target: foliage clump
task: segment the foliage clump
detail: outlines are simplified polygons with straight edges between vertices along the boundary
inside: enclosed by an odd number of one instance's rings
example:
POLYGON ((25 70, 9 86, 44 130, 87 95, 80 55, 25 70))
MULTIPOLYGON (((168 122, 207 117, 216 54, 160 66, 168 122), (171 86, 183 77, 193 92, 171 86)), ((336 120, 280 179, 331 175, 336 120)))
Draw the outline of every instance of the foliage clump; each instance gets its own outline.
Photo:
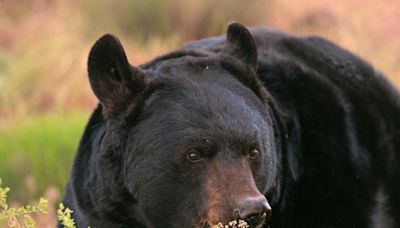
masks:
POLYGON ((47 213, 48 205, 47 199, 40 198, 39 202, 37 206, 29 205, 24 206, 15 208, 9 206, 7 200, 7 196, 11 188, 1 186, 2 183, 0 178, 0 226, 6 225, 11 228, 35 228, 35 222, 31 215, 38 214, 43 214, 47 213))
POLYGON ((230 222, 229 221, 228 225, 225 225, 221 223, 217 223, 219 224, 213 226, 213 228, 249 228, 249 226, 247 222, 243 220, 237 220, 239 221, 234 220, 230 222))
POLYGON ((58 219, 63 226, 65 228, 76 228, 75 222, 71 215, 73 212, 72 210, 67 207, 65 207, 61 202, 57 211, 57 215, 58 219))

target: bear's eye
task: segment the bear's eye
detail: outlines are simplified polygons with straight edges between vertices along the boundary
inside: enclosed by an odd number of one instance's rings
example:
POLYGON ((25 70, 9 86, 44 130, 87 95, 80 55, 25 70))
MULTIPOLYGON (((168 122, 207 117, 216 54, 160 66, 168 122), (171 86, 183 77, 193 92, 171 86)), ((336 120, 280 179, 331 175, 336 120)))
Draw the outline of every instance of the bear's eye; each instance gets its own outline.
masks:
POLYGON ((195 150, 192 149, 188 151, 187 154, 187 159, 192 162, 197 162, 203 159, 199 152, 195 150))
POLYGON ((249 158, 251 159, 255 159, 259 156, 260 152, 258 148, 257 147, 253 147, 249 152, 249 158))

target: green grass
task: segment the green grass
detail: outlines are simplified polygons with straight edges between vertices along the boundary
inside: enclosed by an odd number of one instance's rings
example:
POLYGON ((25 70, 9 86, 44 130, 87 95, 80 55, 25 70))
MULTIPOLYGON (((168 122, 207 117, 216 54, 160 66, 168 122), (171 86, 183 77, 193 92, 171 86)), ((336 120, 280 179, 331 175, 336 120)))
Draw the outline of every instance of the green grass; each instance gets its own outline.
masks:
POLYGON ((43 195, 44 191, 50 186, 56 187, 62 192, 66 181, 69 175, 73 157, 81 135, 89 114, 85 113, 61 114, 52 113, 40 116, 35 116, 14 121, 5 129, 0 129, 0 175, 12 190, 10 197, 11 201, 16 200, 23 203, 30 199, 43 195))

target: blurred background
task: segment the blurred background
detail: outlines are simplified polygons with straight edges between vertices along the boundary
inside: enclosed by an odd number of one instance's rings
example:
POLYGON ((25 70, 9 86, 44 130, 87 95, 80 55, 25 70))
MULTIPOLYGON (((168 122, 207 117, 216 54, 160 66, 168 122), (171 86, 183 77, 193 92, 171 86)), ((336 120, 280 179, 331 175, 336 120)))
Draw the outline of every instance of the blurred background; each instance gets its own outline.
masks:
MULTIPOLYGON (((370 62, 385 74, 396 86, 400 86, 400 24, 400 1, 396 0, 298 0, 254 0, 250 1, 234 0, 133 0, 129 1, 81 0, 0 0, 0 177, 7 186, 11 187, 10 201, 17 205, 29 202, 41 196, 47 197, 52 205, 58 202, 63 193, 63 187, 68 177, 72 159, 85 124, 97 101, 90 89, 87 78, 86 65, 87 56, 91 46, 98 37, 105 33, 112 33, 119 37, 125 47, 130 62, 134 64, 144 63, 156 56, 176 49, 186 41, 224 33, 227 23, 232 20, 239 21, 248 26, 255 25, 267 25, 301 35, 314 34, 323 36, 359 55, 370 62)), ((52 227, 55 222, 54 212, 50 212, 47 216, 41 218, 38 227, 52 227)))

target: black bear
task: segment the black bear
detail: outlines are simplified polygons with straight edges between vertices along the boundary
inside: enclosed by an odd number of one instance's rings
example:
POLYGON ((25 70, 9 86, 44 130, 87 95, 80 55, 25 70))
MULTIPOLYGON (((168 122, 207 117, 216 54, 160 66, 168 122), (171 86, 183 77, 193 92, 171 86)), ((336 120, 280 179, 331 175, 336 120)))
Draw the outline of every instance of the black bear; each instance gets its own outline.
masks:
POLYGON ((131 66, 119 41, 112 35, 104 35, 92 46, 88 61, 88 73, 91 86, 99 102, 86 127, 77 152, 63 203, 74 211, 73 215, 78 227, 213 227, 218 224, 227 224, 231 221, 245 221, 248 227, 302 227, 306 228, 345 227, 400 227, 400 94, 378 71, 358 57, 322 38, 314 36, 300 37, 264 27, 247 28, 238 23, 230 23, 226 36, 214 37, 189 43, 179 50, 156 58, 150 62, 139 66, 131 66))

